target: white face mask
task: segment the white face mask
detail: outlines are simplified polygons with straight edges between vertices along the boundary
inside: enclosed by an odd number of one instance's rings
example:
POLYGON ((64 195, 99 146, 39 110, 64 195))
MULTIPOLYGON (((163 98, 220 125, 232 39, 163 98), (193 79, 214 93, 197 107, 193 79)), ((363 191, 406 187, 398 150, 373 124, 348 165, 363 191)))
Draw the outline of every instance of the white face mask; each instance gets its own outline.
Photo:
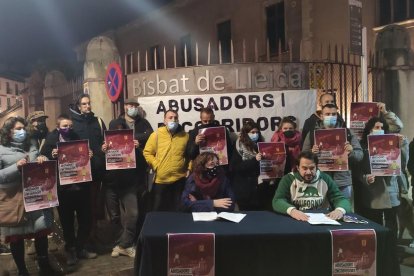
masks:
POLYGON ((138 108, 136 107, 130 107, 132 108, 128 108, 127 113, 129 117, 136 117, 138 114, 138 108))
POLYGON ((249 138, 254 142, 257 142, 259 138, 259 134, 257 133, 248 133, 249 138))

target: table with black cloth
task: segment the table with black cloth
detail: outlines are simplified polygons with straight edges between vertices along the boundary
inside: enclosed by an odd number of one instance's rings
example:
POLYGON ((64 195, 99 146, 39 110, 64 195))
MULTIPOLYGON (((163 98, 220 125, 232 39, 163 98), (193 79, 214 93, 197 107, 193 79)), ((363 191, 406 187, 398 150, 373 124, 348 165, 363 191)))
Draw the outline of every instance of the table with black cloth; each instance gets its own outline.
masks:
POLYGON ((391 276, 400 275, 399 265, 395 251, 396 247, 391 232, 386 228, 375 223, 363 224, 348 223, 342 222, 340 226, 330 225, 311 225, 306 222, 297 221, 290 217, 270 212, 258 211, 256 212, 244 212, 248 215, 239 223, 221 220, 206 222, 194 222, 190 213, 157 212, 148 213, 138 241, 135 262, 135 271, 136 275, 148 276, 152 275, 157 276, 167 275, 168 245, 167 233, 215 233, 215 275, 247 275, 251 276, 264 275, 314 275, 318 276, 331 275, 332 267, 331 236, 329 230, 340 229, 374 229, 377 237, 377 275, 391 276))

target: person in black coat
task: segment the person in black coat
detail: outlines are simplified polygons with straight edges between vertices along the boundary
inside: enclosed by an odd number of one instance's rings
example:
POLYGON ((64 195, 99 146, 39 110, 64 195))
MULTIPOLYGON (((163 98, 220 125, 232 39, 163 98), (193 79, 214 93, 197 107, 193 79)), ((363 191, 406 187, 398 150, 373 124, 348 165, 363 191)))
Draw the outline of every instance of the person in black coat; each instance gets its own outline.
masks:
MULTIPOLYGON (((91 228, 92 216, 90 200, 90 182, 86 183, 72 184, 62 186, 58 182, 58 194, 59 202, 58 211, 63 231, 63 235, 65 243, 65 249, 67 265, 71 266, 76 264, 79 258, 95 258, 97 253, 88 252, 85 247, 89 234, 91 228), (78 228, 76 234, 74 222, 76 214, 78 228)), ((50 132, 47 136, 44 144, 41 150, 41 154, 52 160, 57 160, 58 156, 57 143, 79 140, 79 136, 72 130, 72 120, 66 115, 60 115, 57 119, 57 128, 50 132)), ((89 156, 92 157, 92 151, 90 150, 89 156)))
MULTIPOLYGON (((117 235, 117 241, 111 255, 113 257, 117 257, 120 255, 125 255, 131 257, 135 257, 135 250, 134 246, 136 237, 139 232, 142 225, 145 214, 145 204, 143 196, 147 189, 146 182, 146 176, 147 164, 143 155, 142 151, 149 137, 153 130, 148 121, 139 115, 138 102, 132 99, 126 99, 124 105, 125 113, 120 115, 117 119, 112 120, 109 125, 109 130, 130 129, 134 129, 134 137, 136 164, 136 168, 132 169, 113 170, 107 171, 105 181, 106 191, 105 195, 108 211, 112 224, 119 227, 121 230, 117 235), (124 214, 122 222, 121 220, 121 208, 124 214)), ((105 142, 101 148, 105 153, 108 149, 108 146, 105 142)))

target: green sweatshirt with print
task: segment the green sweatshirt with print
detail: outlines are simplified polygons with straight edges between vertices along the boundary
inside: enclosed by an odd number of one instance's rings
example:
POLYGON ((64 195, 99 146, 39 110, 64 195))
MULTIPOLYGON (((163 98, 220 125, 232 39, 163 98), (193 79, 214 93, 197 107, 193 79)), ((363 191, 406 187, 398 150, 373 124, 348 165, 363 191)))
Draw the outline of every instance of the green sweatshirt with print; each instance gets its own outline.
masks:
POLYGON ((289 214, 294 208, 302 211, 318 209, 330 209, 332 208, 341 210, 344 214, 351 211, 351 205, 348 199, 346 199, 340 191, 333 179, 327 174, 317 170, 315 178, 309 183, 305 183, 303 179, 298 172, 292 172, 286 175, 282 178, 276 191, 272 202, 273 208, 278 213, 289 214))

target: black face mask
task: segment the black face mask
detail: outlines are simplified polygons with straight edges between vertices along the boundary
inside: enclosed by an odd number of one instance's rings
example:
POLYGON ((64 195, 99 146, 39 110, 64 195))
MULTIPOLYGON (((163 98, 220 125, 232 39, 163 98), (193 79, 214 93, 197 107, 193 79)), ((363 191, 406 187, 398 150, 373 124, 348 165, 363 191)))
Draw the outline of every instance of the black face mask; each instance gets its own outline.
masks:
POLYGON ((38 122, 37 127, 36 125, 36 130, 34 131, 33 136, 39 139, 41 139, 45 138, 48 133, 48 129, 46 123, 44 122, 38 122))
POLYGON ((283 133, 286 138, 293 138, 295 134, 296 133, 292 130, 288 130, 284 132, 283 133))
POLYGON ((208 168, 203 172, 205 173, 203 173, 205 177, 211 179, 217 176, 218 172, 218 167, 216 166, 212 168, 208 168))

